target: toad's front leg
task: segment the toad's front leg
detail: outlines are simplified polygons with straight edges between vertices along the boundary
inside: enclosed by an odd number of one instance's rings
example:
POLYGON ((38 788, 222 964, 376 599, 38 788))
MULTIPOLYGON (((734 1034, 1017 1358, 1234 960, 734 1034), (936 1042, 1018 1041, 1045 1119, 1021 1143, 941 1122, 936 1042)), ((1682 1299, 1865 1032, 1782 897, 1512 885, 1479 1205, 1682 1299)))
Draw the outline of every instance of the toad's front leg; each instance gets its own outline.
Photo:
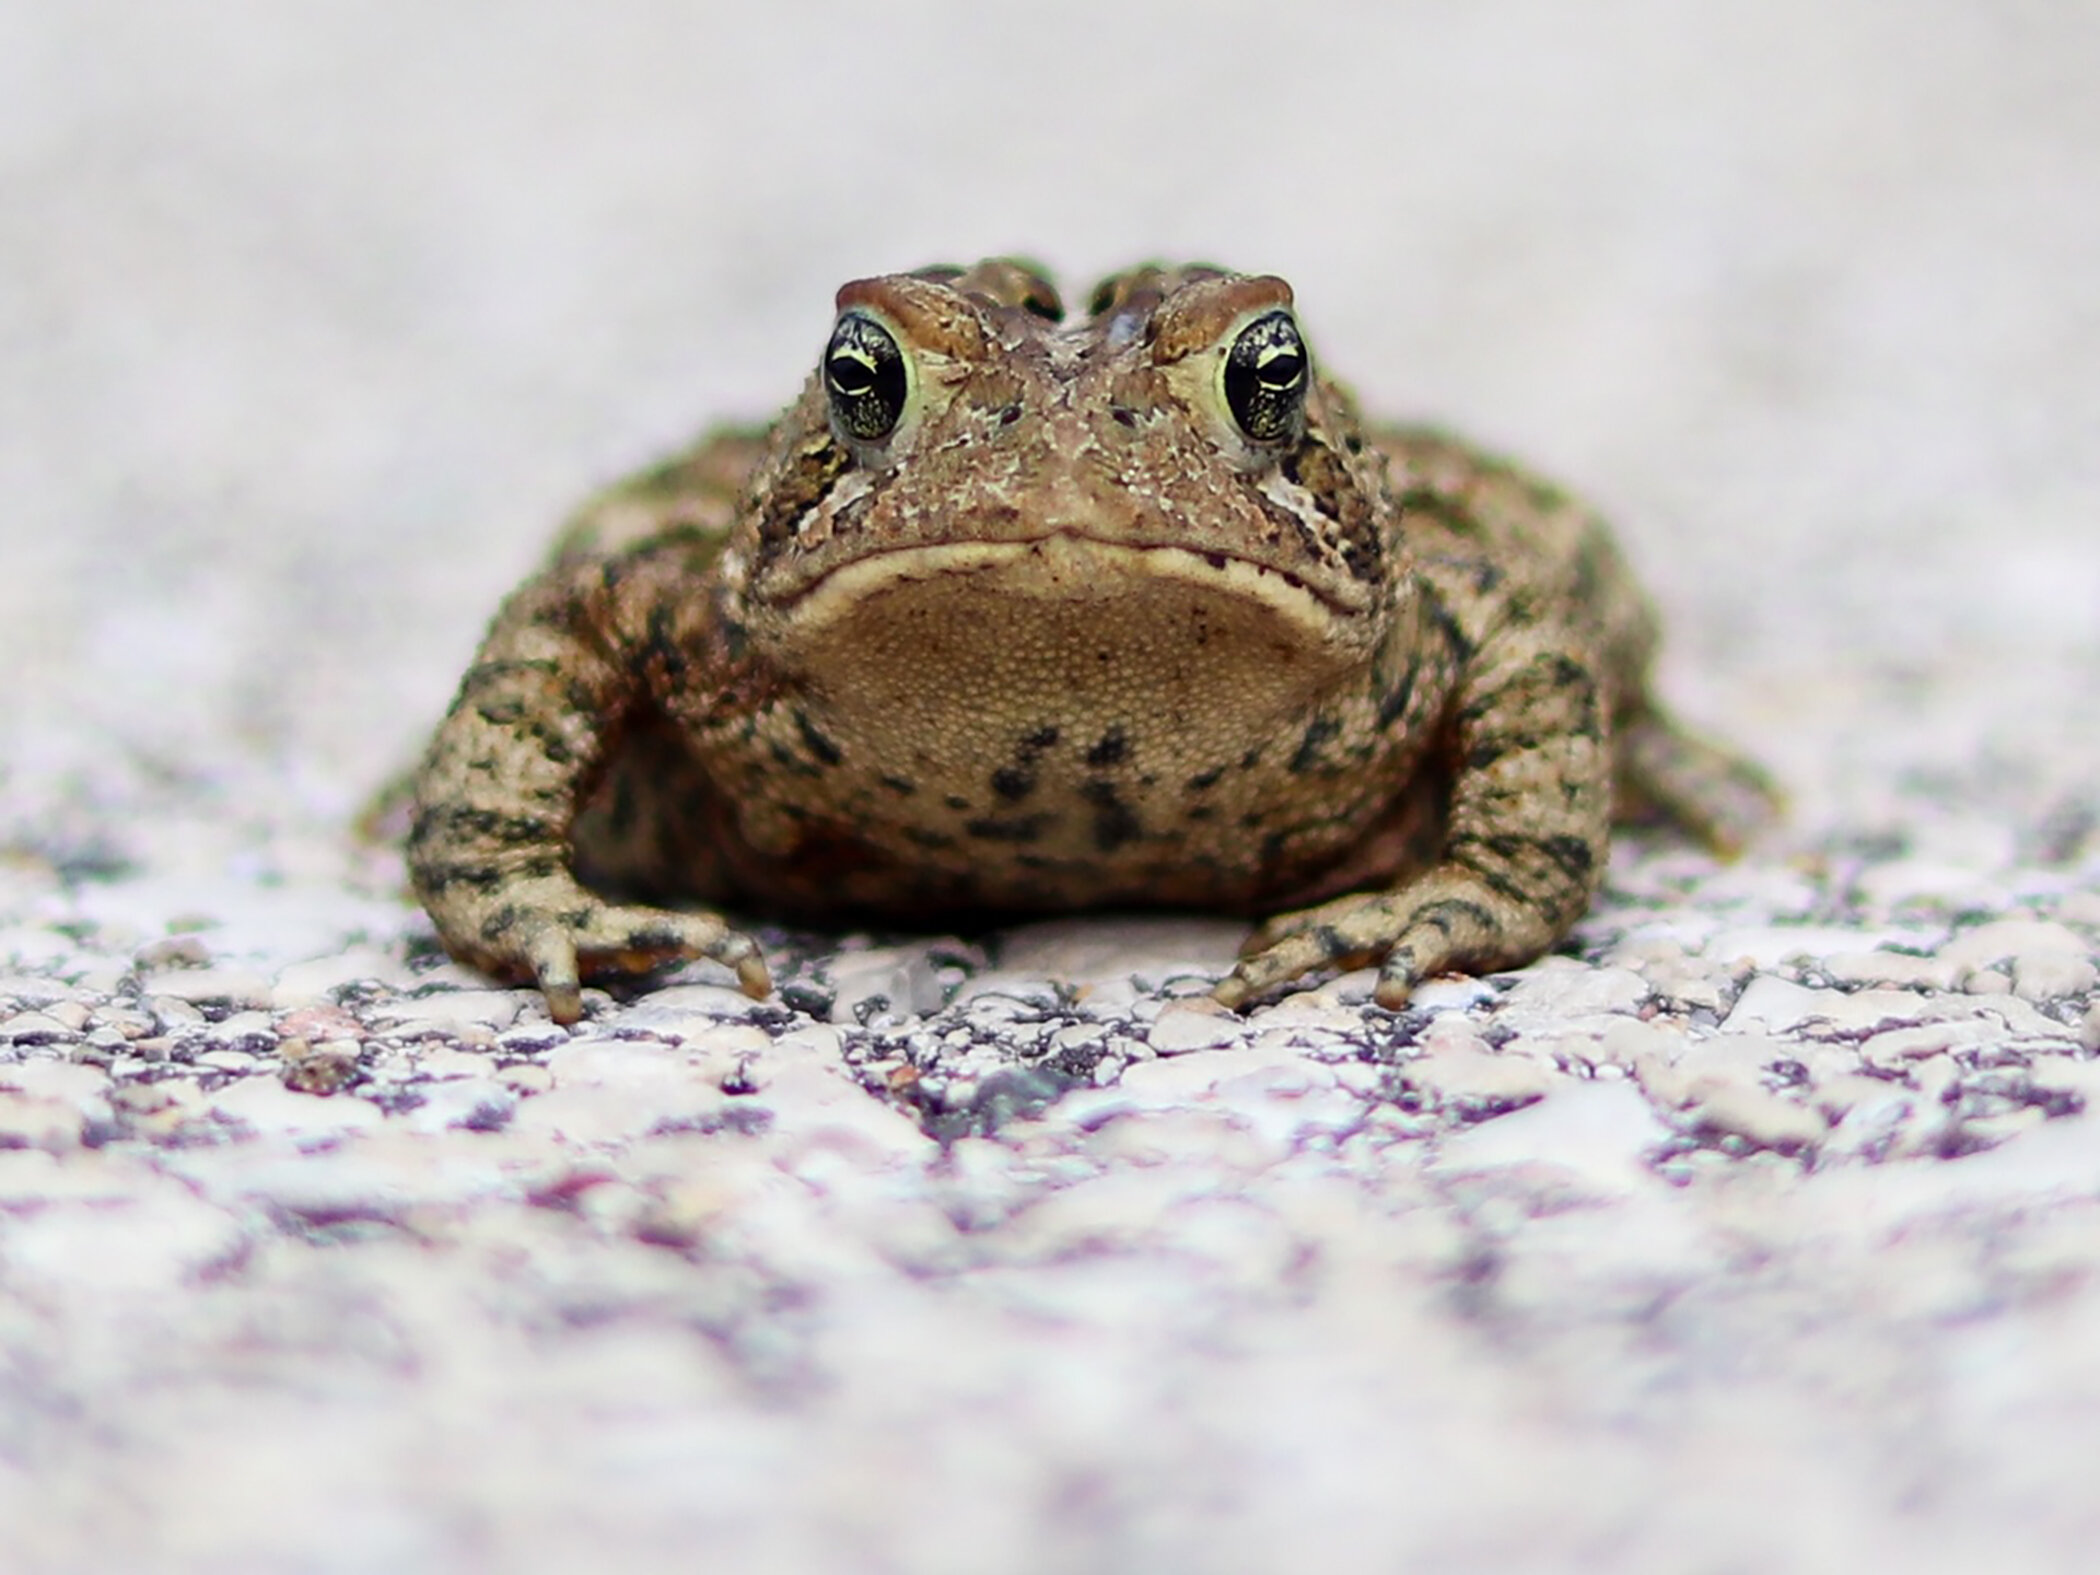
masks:
POLYGON ((538 984, 555 1021, 566 1024, 580 1018, 582 979, 601 973, 633 973, 685 957, 708 956, 733 968, 746 993, 763 997, 771 985, 759 948, 714 914, 611 904, 581 885, 572 872, 572 826, 627 718, 645 698, 649 673, 640 642, 623 638, 622 627, 649 627, 619 602, 646 591, 646 576, 613 576, 598 562, 555 570, 518 593, 498 616, 419 770, 407 856, 412 883, 452 957, 502 978, 538 984))
POLYGON ((1421 980, 1452 970, 1488 971, 1532 962, 1564 937, 1586 908, 1604 868, 1612 803, 1611 711, 1580 642, 1564 631, 1521 624, 1477 651, 1456 700, 1455 759, 1449 825, 1441 856, 1428 871, 1392 890, 1354 894, 1270 920, 1251 936, 1234 971, 1215 989, 1218 1000, 1235 1008, 1319 969, 1381 963, 1376 1000, 1398 1009, 1421 980))

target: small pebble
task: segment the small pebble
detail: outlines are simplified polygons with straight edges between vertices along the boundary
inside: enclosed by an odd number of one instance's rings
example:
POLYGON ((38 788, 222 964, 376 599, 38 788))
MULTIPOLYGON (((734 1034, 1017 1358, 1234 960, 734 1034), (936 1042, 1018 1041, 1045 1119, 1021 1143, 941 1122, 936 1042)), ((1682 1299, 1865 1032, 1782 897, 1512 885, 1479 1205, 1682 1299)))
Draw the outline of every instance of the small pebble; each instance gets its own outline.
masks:
POLYGON ((1738 1137, 1759 1147, 1793 1154, 1816 1147, 1828 1128, 1817 1110, 1751 1083, 1735 1079, 1714 1079, 1701 1084, 1687 1113, 1692 1129, 1702 1134, 1738 1137))
POLYGON ((72 1043, 81 1037, 79 1031, 48 1011, 30 1011, 18 1013, 0 1022, 0 1042, 22 1046, 33 1046, 72 1043))
POLYGON ((1146 1033, 1146 1041, 1159 1055, 1177 1055, 1195 1051, 1212 1050, 1239 1043, 1248 1036, 1248 1028, 1244 1021, 1207 996, 1171 1001, 1162 1008, 1146 1033))
POLYGON ((2029 1001, 2043 1001, 2090 992, 2100 980, 2100 973, 2090 958, 2058 952, 2024 953, 2015 960, 2013 975, 2014 993, 2029 1001))
POLYGON ((359 1045, 348 1041, 332 1041, 314 1044, 298 1039, 289 1039, 278 1046, 282 1066, 281 1077, 285 1087, 298 1093, 326 1096, 338 1092, 355 1078, 359 1069, 359 1045))
POLYGON ((196 934, 176 934, 154 941, 140 948, 135 955, 136 966, 150 970, 190 968, 203 968, 209 965, 212 956, 208 944, 196 934))

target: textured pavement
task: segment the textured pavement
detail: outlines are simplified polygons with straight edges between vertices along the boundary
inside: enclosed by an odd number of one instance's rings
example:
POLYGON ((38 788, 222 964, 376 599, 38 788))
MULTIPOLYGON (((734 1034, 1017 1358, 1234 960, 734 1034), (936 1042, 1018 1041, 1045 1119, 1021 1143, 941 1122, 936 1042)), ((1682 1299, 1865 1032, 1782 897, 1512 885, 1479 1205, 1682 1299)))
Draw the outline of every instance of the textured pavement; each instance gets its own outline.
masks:
POLYGON ((12 1570, 1562 1571, 2085 1570, 2100 1519, 2100 540, 2100 206, 2091 199, 2100 21, 2075 9, 1969 3, 1400 7, 1068 6, 1017 19, 951 4, 710 16, 708 7, 87 5, 0 4, 0 1383, 0 1568, 12 1570), (576 1030, 439 957, 391 856, 349 836, 357 807, 419 747, 487 616, 579 495, 715 419, 784 402, 848 276, 1009 248, 1034 251, 1074 284, 1142 254, 1203 255, 1292 278, 1317 349, 1380 411, 1445 419, 1570 481, 1606 506, 1667 618, 1665 690, 1787 782, 1790 822, 1735 865, 1634 838, 1565 954, 1382 1013, 1353 974, 1236 1019, 1203 999, 1240 932, 1202 916, 1061 921, 984 937, 764 933, 783 989, 756 1007, 699 964, 652 993, 594 996, 576 1030))

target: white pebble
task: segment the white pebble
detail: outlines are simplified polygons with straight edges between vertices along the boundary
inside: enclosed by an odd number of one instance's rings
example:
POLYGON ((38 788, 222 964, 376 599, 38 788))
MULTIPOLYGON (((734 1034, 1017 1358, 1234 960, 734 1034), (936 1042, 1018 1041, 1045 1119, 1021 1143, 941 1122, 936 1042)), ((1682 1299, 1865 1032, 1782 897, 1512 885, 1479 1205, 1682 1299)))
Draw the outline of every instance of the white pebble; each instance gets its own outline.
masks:
POLYGON ((370 1023, 402 1035, 451 1032, 477 1026, 495 1032, 509 1028, 517 1018, 524 1003, 525 991, 473 990, 440 990, 378 1003, 367 1014, 370 1023))
POLYGON ((1944 957, 1926 957, 1888 951, 1834 953, 1820 963, 1819 970, 1836 984, 1854 986, 1871 985, 1948 990, 1955 986, 1959 971, 1957 965, 1944 957))
POLYGON ((381 1111, 364 1100, 352 1097, 326 1097, 292 1091, 274 1078, 251 1077, 235 1082, 209 1096, 214 1113, 264 1136, 287 1136, 304 1143, 323 1143, 354 1132, 378 1127, 386 1119, 381 1111))
POLYGON ((1231 1046, 1246 1038, 1248 1030, 1245 1022, 1207 997, 1167 1002, 1147 1031, 1146 1041, 1159 1055, 1170 1056, 1231 1046))
POLYGON ((2033 919, 2005 919, 1960 932, 1939 949, 1939 956, 1963 969, 1979 968, 2033 954, 2050 953, 2075 957, 2086 957, 2092 949, 2085 939, 2058 922, 2033 919))
POLYGON ((50 1013, 38 1011, 16 1013, 0 1024, 0 1042, 30 1046, 76 1042, 82 1036, 78 1030, 69 1026, 50 1013))
POLYGON ((1517 973, 1498 1007, 1497 1018, 1514 1024, 1557 1022, 1571 1017, 1601 1014, 1632 1014, 1648 997, 1651 989, 1641 975, 1627 968, 1596 968, 1567 958, 1549 956, 1517 973))
POLYGON ((1498 1052, 1460 1042, 1445 1042, 1405 1062, 1400 1071, 1407 1082, 1432 1091, 1440 1103, 1463 1118, 1474 1119, 1540 1099, 1557 1079, 1555 1073, 1529 1056, 1515 1051, 1498 1052))
POLYGON ((374 982, 400 991, 415 987, 419 981, 399 959, 371 947, 356 947, 289 965, 279 971, 271 987, 271 1003, 281 1011, 329 1003, 335 992, 348 984, 374 982))
POLYGON ((1723 1032, 1741 1032, 1760 1027, 1773 1032, 1784 1033, 1819 1019, 1826 1019, 1835 1005, 1838 992, 1813 989, 1771 974, 1758 974, 1745 988, 1722 1025, 1723 1032))
POLYGON ((2100 980, 2100 973, 2090 958, 2057 952, 2021 953, 2014 962, 2014 993, 2029 1001, 2050 1000, 2091 991, 2100 980))
POLYGON ((1762 1147, 1790 1153, 1817 1146, 1828 1128, 1816 1110, 1752 1083, 1732 1078, 1710 1082, 1700 1088, 1687 1115, 1694 1130, 1734 1135, 1762 1147))
POLYGON ((1673 1134, 1635 1089, 1627 1083, 1568 1082, 1531 1106, 1440 1139, 1435 1150, 1433 1169, 1444 1174, 1518 1167, 1542 1167, 1559 1172, 1583 1194, 1606 1197, 1623 1195, 1660 1185, 1645 1164, 1645 1156, 1668 1141, 1673 1134))

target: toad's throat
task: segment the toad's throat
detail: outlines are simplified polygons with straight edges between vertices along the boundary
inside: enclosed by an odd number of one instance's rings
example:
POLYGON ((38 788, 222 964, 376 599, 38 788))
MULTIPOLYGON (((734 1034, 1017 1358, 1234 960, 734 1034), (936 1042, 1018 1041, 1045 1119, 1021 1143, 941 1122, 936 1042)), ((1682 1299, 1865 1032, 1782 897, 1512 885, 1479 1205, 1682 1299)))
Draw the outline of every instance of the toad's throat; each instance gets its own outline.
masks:
POLYGON ((1354 695, 1366 670, 1370 620, 1339 618, 1310 591, 1272 571, 1229 558, 1220 566, 1183 549, 1113 547, 1054 537, 1036 542, 903 550, 836 571, 807 596, 778 638, 778 666, 812 722, 865 770, 919 783, 967 784, 971 793, 1009 766, 1007 781, 1071 772, 1074 795, 1108 764, 1131 777, 1177 782, 1244 756, 1263 756, 1354 695))

